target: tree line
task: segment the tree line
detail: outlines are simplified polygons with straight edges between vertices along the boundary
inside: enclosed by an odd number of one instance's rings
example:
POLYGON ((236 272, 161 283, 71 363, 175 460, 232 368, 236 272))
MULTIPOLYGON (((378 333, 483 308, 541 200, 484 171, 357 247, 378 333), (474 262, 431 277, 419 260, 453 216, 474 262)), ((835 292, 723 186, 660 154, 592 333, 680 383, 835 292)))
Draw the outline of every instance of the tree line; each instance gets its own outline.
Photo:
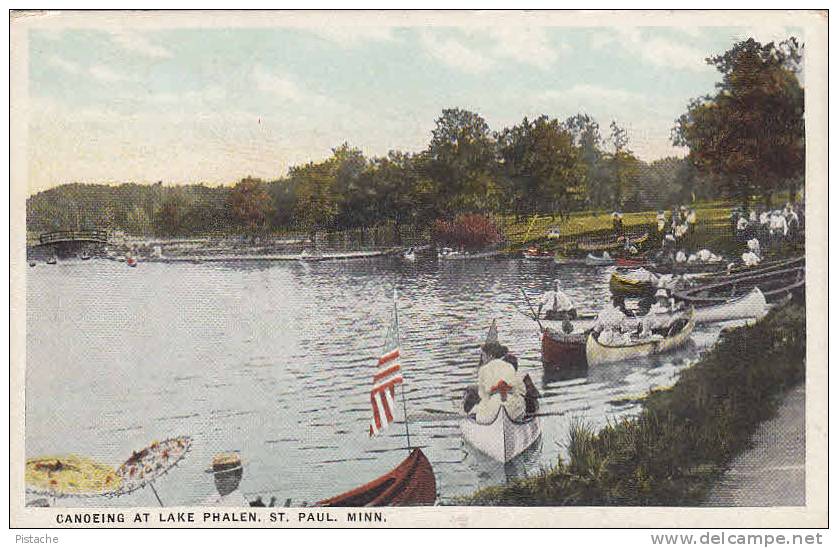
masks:
POLYGON ((673 128, 672 143, 690 148, 688 157, 643 162, 632 152, 626 130, 613 120, 604 130, 594 118, 583 112, 563 120, 543 115, 494 132, 479 113, 457 108, 444 109, 436 121, 427 147, 419 152, 391 151, 382 157, 368 157, 347 142, 335 147, 328 159, 291 167, 286 176, 269 182, 247 176, 234 186, 140 184, 102 185, 73 183, 32 195, 27 201, 27 229, 37 232, 78 227, 106 227, 136 234, 178 236, 224 232, 260 233, 289 230, 309 233, 386 225, 423 227, 465 213, 524 217, 537 213, 563 216, 578 210, 641 210, 709 198, 730 197, 747 201, 755 196, 769 197, 784 187, 791 192, 801 183, 804 162, 803 91, 798 78, 803 48, 794 39, 763 45, 753 40, 737 43, 729 52, 706 60, 723 74, 716 93, 692 100, 673 128))

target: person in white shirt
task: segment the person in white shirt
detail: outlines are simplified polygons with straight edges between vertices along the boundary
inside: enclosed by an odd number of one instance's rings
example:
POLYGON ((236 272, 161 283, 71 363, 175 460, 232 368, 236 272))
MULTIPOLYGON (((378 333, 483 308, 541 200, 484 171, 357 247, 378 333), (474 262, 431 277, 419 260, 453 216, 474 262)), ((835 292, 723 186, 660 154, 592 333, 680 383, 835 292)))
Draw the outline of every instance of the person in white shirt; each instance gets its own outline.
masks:
POLYGON ((594 322, 593 329, 596 332, 601 332, 607 329, 621 331, 625 324, 626 316, 619 307, 612 303, 604 308, 598 315, 594 322))
POLYGON ((663 210, 659 210, 656 216, 657 228, 658 232, 661 233, 664 231, 666 223, 666 216, 663 210))
POLYGON ((760 243, 758 239, 757 238, 753 238, 753 239, 747 241, 747 246, 748 250, 758 255, 760 254, 760 243))
POLYGON ((778 211, 774 211, 770 217, 769 224, 770 235, 774 238, 785 237, 788 232, 788 224, 785 216, 778 211))
POLYGON ((539 305, 538 312, 539 318, 543 307, 545 310, 544 319, 549 320, 562 320, 567 319, 572 320, 577 318, 577 313, 575 305, 568 295, 561 290, 559 282, 556 281, 554 291, 548 291, 543 297, 539 305))
POLYGON ((678 263, 683 263, 687 261, 687 257, 683 250, 679 250, 676 254, 675 258, 675 262, 678 263))
POLYGON ((737 227, 737 231, 741 232, 747 230, 749 226, 749 220, 745 217, 743 216, 738 219, 736 227, 737 227))
POLYGON ((743 254, 741 258, 746 267, 750 267, 758 265, 760 261, 759 257, 752 251, 748 251, 743 254))
POLYGON ((757 210, 751 210, 749 214, 749 221, 754 223, 758 221, 758 215, 756 211, 757 210))
POLYGON ((204 502, 204 506, 231 507, 247 507, 251 506, 238 489, 243 473, 242 461, 238 453, 233 452, 229 453, 221 453, 214 456, 211 468, 205 471, 213 474, 217 492, 204 502))
POLYGON ((770 216, 768 212, 764 211, 760 213, 759 218, 759 222, 763 227, 769 223, 770 216))

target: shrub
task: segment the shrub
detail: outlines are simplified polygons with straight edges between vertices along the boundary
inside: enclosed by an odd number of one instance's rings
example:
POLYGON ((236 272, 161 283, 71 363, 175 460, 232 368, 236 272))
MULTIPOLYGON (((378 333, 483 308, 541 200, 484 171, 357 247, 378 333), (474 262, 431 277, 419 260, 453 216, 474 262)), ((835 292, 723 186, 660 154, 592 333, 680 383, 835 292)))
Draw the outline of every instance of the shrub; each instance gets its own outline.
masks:
POLYGON ((433 242, 440 246, 462 248, 473 250, 497 244, 502 241, 502 235, 495 223, 485 216, 477 214, 461 214, 451 221, 438 219, 433 224, 431 234, 433 242))

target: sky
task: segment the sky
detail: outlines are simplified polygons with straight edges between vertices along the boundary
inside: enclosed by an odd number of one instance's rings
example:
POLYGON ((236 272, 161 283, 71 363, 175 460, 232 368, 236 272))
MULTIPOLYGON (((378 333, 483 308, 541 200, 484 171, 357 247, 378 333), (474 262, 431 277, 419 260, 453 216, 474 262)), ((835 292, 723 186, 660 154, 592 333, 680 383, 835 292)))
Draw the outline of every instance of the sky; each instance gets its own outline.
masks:
POLYGON ((33 29, 29 35, 29 95, 28 176, 30 194, 69 182, 104 183, 231 184, 248 175, 272 180, 287 174, 288 167, 325 158, 344 141, 375 157, 391 150, 420 151, 428 145, 435 120, 444 108, 457 107, 477 111, 494 131, 542 114, 562 119, 583 111, 595 117, 605 133, 612 118, 628 130, 631 150, 646 161, 687 152, 670 144, 670 130, 691 99, 712 92, 720 74, 703 59, 728 49, 737 41, 750 36, 764 42, 801 34, 794 28, 542 27, 389 27, 333 26, 314 28, 172 28, 156 30, 33 29))

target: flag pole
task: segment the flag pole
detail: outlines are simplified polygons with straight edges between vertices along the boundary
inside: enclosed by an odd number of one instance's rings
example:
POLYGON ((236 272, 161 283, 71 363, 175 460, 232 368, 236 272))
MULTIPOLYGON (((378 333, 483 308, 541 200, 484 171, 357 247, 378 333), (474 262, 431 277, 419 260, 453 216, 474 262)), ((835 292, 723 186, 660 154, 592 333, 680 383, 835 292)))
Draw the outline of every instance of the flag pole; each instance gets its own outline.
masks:
MULTIPOLYGON (((404 418, 408 451, 412 450, 409 431, 409 424, 404 387, 404 381, 400 385, 403 406, 404 418)), ((400 339, 399 322, 397 300, 397 291, 394 286, 393 296, 394 312, 396 335, 397 347, 400 348, 400 339)))

